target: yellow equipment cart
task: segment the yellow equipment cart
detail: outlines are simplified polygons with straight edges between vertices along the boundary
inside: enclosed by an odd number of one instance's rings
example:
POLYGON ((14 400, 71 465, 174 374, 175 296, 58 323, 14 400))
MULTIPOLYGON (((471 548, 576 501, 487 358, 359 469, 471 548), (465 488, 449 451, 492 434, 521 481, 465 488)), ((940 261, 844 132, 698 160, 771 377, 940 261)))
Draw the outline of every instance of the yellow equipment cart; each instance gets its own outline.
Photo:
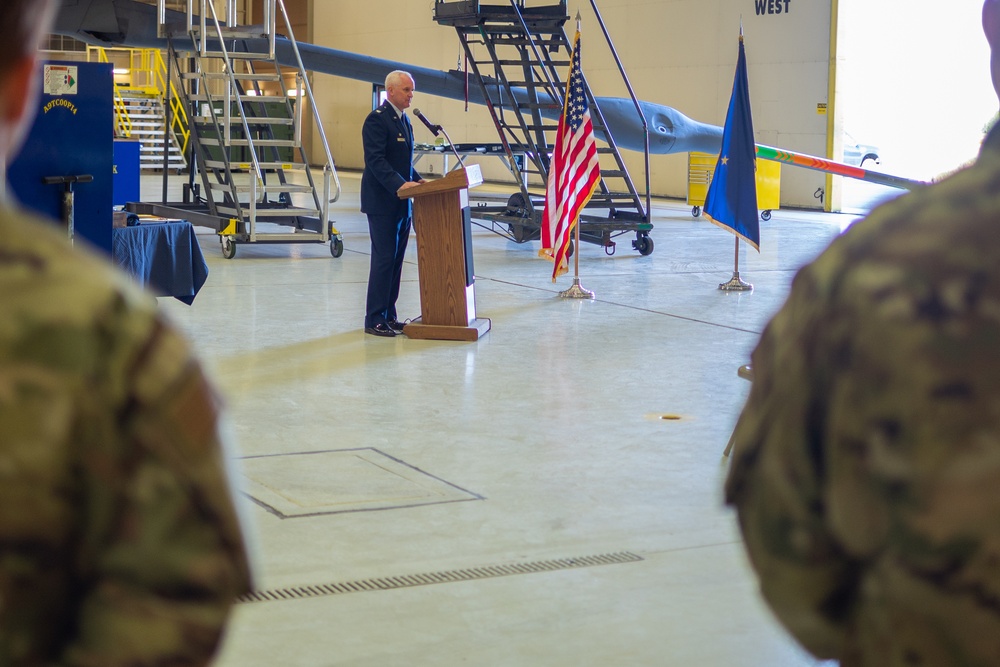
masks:
MULTIPOLYGON (((687 203, 692 206, 692 216, 699 217, 706 198, 718 159, 717 155, 694 152, 689 152, 688 157, 688 180, 687 203)), ((779 208, 780 186, 780 162, 757 159, 756 186, 758 207, 761 211, 761 220, 768 221, 771 216, 771 211, 779 208)))

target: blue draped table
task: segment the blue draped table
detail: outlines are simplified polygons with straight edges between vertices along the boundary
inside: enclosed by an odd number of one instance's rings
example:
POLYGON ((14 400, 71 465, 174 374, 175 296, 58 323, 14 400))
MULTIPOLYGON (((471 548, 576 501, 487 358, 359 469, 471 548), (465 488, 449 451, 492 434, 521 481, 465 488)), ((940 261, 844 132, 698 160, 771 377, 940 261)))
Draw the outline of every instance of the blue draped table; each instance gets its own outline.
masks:
POLYGON ((159 296, 172 296, 191 306, 195 297, 207 279, 208 268, 191 224, 185 221, 151 223, 147 222, 132 227, 114 228, 112 232, 112 245, 114 262, 122 269, 134 277, 140 284, 159 296))

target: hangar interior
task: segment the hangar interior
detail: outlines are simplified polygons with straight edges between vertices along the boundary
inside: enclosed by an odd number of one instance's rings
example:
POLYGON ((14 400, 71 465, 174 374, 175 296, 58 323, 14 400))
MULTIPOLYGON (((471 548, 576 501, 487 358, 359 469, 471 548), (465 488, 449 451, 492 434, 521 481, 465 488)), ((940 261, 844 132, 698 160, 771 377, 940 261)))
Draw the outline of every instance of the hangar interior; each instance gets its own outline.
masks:
MULTIPOLYGON (((225 258, 215 229, 196 227, 210 276, 192 305, 160 297, 160 307, 187 332, 225 396, 231 421, 234 473, 255 551, 256 593, 237 605, 217 664, 226 667, 529 665, 820 665, 783 632, 758 594, 732 513, 722 505, 726 444, 749 387, 738 374, 771 315, 781 306, 794 273, 858 217, 841 211, 842 178, 782 165, 779 206, 761 230, 760 253, 737 244, 739 269, 754 289, 738 293, 717 289, 734 273, 733 236, 690 213, 688 153, 650 155, 651 223, 657 252, 641 256, 620 239, 617 247, 578 247, 582 283, 597 294, 594 300, 560 299, 569 278, 552 283, 551 265, 537 257, 537 243, 518 243, 477 226, 473 228, 477 308, 493 327, 478 343, 365 337, 362 322, 370 250, 366 221, 359 209, 362 122, 372 107, 373 83, 314 72, 310 80, 341 185, 328 213, 343 242, 342 256, 311 243, 246 244, 225 258)), ((838 103, 838 46, 849 30, 837 8, 848 0, 596 0, 637 96, 706 123, 722 126, 729 102, 741 22, 746 44, 757 142, 823 157, 843 158, 843 112, 838 103)), ((463 59, 455 29, 433 22, 433 1, 283 0, 298 41, 442 71, 460 68, 463 59)), ((454 143, 495 142, 497 133, 485 108, 422 93, 419 77, 414 105, 447 129, 454 143)), ((590 2, 572 0, 567 8, 581 14, 587 81, 600 96, 628 96, 590 2)), ((141 177, 141 201, 180 200, 187 178, 181 168, 141 177)), ((420 314, 419 259, 411 242, 404 268, 399 310, 410 318, 420 314)), ((494 157, 477 158, 489 182, 476 189, 484 198, 505 198, 514 190, 508 173, 494 157)), ((262 1, 219 2, 250 24, 263 13, 262 1)), ((992 95, 986 66, 968 75, 966 86, 992 95)), ((306 124, 305 141, 314 157, 326 152, 315 124, 306 124)), ((427 176, 441 175, 445 162, 431 155, 423 160, 427 176)), ((630 172, 644 172, 643 155, 625 152, 630 172)), ((52 59, 82 59, 71 51, 51 51, 52 59)), ((418 143, 433 138, 415 123, 418 143)))
MULTIPOLYGON (((708 0, 704 2, 648 2, 640 0, 605 1, 597 4, 638 98, 674 107, 690 118, 722 126, 732 89, 741 13, 751 75, 755 133, 758 143, 787 148, 814 155, 827 156, 827 129, 831 116, 817 114, 817 105, 829 101, 831 1, 800 3, 787 13, 755 15, 753 4, 742 0, 708 0)), ((454 30, 431 21, 432 3, 409 3, 373 22, 364 2, 319 3, 312 8, 314 38, 318 44, 446 70, 457 67, 461 51, 454 30)), ((322 108, 350 110, 341 114, 330 114, 340 131, 331 131, 334 150, 343 166, 360 166, 362 157, 358 137, 368 101, 367 85, 319 74, 322 108)), ((582 17, 583 65, 590 86, 601 96, 628 97, 589 2, 576 2, 569 7, 572 17, 579 11, 582 17)), ((467 114, 461 102, 427 97, 420 99, 421 109, 450 129, 454 141, 492 141, 496 134, 488 115, 474 106, 467 114)), ((687 154, 651 156, 651 192, 666 197, 685 198, 688 175, 687 154)), ((823 174, 788 169, 782 175, 782 204, 815 208, 814 190, 827 186, 823 174)), ((642 173, 642 154, 628 154, 629 170, 642 173)))

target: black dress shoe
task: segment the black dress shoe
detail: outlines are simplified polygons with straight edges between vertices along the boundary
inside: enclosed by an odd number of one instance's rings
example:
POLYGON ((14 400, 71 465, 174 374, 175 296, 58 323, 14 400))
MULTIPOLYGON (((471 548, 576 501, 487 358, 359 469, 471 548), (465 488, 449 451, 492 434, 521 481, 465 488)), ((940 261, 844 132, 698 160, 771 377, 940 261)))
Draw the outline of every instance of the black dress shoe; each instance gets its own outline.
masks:
POLYGON ((365 333, 377 336, 388 337, 394 337, 398 334, 385 323, 379 323, 369 327, 365 327, 365 333))
POLYGON ((388 327, 398 334, 403 333, 403 331, 405 324, 396 320, 389 320, 387 323, 388 327))

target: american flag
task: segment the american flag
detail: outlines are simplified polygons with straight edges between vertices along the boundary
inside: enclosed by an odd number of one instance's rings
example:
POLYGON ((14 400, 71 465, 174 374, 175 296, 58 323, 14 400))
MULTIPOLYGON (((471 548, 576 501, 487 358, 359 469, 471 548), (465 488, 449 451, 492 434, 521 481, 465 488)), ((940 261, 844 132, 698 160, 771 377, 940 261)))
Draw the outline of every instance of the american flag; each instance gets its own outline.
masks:
POLYGON ((594 131, 581 68, 580 47, 580 33, 578 29, 575 35, 572 60, 563 112, 560 117, 553 155, 549 170, 541 234, 542 247, 539 254, 554 261, 552 280, 568 271, 567 252, 572 232, 578 221, 580 212, 592 196, 601 178, 594 131))

